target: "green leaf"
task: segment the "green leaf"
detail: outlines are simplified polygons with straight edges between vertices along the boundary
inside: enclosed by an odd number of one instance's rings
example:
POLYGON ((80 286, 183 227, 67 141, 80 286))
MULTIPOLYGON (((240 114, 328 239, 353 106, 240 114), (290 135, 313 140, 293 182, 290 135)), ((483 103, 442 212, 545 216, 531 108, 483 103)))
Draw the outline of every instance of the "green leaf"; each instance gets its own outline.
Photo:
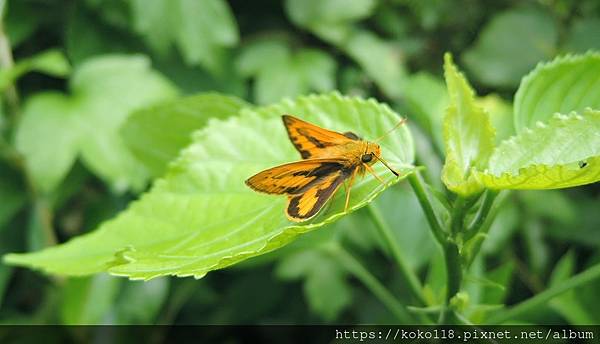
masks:
POLYGON ((424 72, 420 72, 411 76, 408 80, 406 90, 404 97, 409 107, 419 123, 434 140, 440 151, 444 148, 442 129, 443 115, 449 103, 448 94, 443 82, 433 75, 424 72))
POLYGON ((66 325, 74 325, 97 324, 110 323, 106 316, 112 307, 119 289, 120 280, 111 276, 104 274, 99 274, 95 276, 82 278, 70 278, 61 291, 62 295, 61 306, 60 305, 62 323, 66 325))
POLYGON ((239 73, 247 77, 254 77, 256 81, 254 89, 254 98, 258 103, 263 104, 274 102, 286 97, 293 97, 313 91, 328 91, 335 88, 335 77, 336 63, 328 54, 316 49, 302 49, 292 52, 289 46, 284 41, 262 40, 247 46, 236 61, 239 73))
POLYGON ((158 278, 147 282, 129 281, 123 285, 122 291, 115 303, 115 307, 114 311, 116 320, 112 323, 127 325, 134 324, 155 324, 161 309, 168 295, 169 289, 169 280, 165 278, 158 278))
POLYGON ((503 204, 499 210, 488 232, 485 236, 485 240, 481 246, 483 253, 488 256, 498 255, 499 254, 510 245, 510 240, 518 229, 521 221, 520 216, 519 207, 516 202, 510 202, 510 201, 503 204))
POLYGON ((565 46, 562 48, 567 52, 571 52, 584 53, 590 49, 600 50, 600 41, 596 38, 600 36, 600 18, 596 17, 589 18, 582 18, 575 20, 570 27, 570 31, 566 39, 565 46))
MULTIPOLYGON (((203 129, 195 133, 193 142, 170 167, 165 177, 155 182, 154 187, 115 219, 104 223, 98 230, 61 245, 31 254, 15 254, 4 256, 7 263, 33 267, 52 273, 83 275, 107 270, 111 273, 137 279, 146 279, 166 275, 202 277, 209 271, 226 267, 247 258, 274 250, 290 242, 299 234, 315 229, 344 215, 344 194, 340 191, 319 216, 308 222, 299 224, 289 222, 284 214, 285 197, 261 194, 253 191, 244 184, 245 179, 266 168, 299 159, 299 155, 290 142, 281 122, 281 114, 293 113, 313 123, 338 131, 352 130, 366 139, 373 139, 382 135, 398 122, 398 116, 386 106, 371 100, 344 97, 334 93, 327 95, 302 97, 259 109, 243 109, 240 116, 223 121, 212 121, 203 129)), ((382 153, 389 163, 403 171, 403 177, 411 170, 414 157, 413 141, 405 125, 381 141, 382 153)), ((378 181, 368 175, 353 187, 349 210, 353 211, 366 205, 384 189, 378 181)), ((379 163, 375 167, 382 178, 392 183, 399 181, 379 163)))
POLYGON ((118 134, 118 130, 130 111, 148 104, 173 97, 176 92, 172 85, 160 75, 150 69, 149 60, 142 56, 126 56, 112 55, 89 60, 81 65, 74 73, 70 83, 71 95, 54 92, 40 93, 30 98, 25 105, 23 118, 17 130, 16 139, 16 147, 25 157, 26 163, 35 183, 45 192, 53 190, 67 173, 79 154, 88 168, 111 184, 116 189, 121 190, 131 187, 139 189, 144 185, 148 174, 143 167, 131 154, 118 134))
POLYGON ((384 40, 371 32, 354 26, 353 22, 370 16, 377 2, 370 0, 361 0, 349 2, 337 0, 315 1, 289 0, 285 2, 287 14, 297 26, 307 29, 325 41, 337 47, 358 63, 365 72, 369 75, 388 97, 399 98, 403 96, 406 73, 402 52, 399 46, 393 42, 384 40))
POLYGON ((373 0, 357 0, 349 2, 342 0, 285 0, 286 11, 292 20, 292 21, 303 26, 320 25, 328 25, 355 21, 366 18, 371 15, 378 1, 373 0))
MULTIPOLYGON (((550 301, 550 307, 560 314, 571 324, 580 325, 587 324, 591 325, 594 324, 594 319, 586 310, 582 305, 578 298, 577 289, 573 289, 556 297, 550 301)), ((573 251, 569 251, 562 256, 554 268, 550 277, 549 287, 555 287, 571 277, 575 273, 576 257, 573 251)))
POLYGON ((0 92, 3 92, 8 86, 12 84, 22 76, 27 73, 35 71, 58 77, 64 77, 68 75, 70 71, 70 66, 63 53, 57 50, 48 50, 28 58, 19 60, 15 65, 7 69, 0 69, 0 92))
POLYGON ((521 132, 525 128, 533 128, 537 122, 546 122, 554 113, 569 113, 573 111, 581 112, 587 107, 594 109, 600 109, 600 62, 600 53, 589 53, 582 55, 570 55, 558 58, 548 63, 538 65, 533 71, 524 78, 515 96, 515 108, 514 119, 517 132, 521 132))
POLYGON ((484 294, 482 298, 482 302, 488 304, 499 304, 504 303, 510 289, 510 285, 515 269, 515 265, 514 261, 510 260, 505 263, 486 273, 486 277, 491 281, 497 283, 488 288, 484 289, 484 294))
POLYGON ((3 163, 0 161, 0 231, 2 230, 4 225, 23 207, 26 201, 26 194, 19 176, 3 163))
POLYGON ((426 278, 423 292, 426 299, 427 305, 432 306, 439 305, 444 302, 444 298, 446 286, 446 275, 445 263, 443 253, 439 247, 436 247, 436 250, 432 253, 429 267, 426 278))
POLYGON ((64 42, 67 55, 74 66, 79 66, 87 60, 101 55, 112 54, 132 54, 140 51, 144 48, 139 38, 132 35, 128 35, 102 21, 97 12, 91 11, 80 1, 72 3, 72 8, 67 15, 65 25, 64 42))
POLYGON ((346 280, 346 271, 332 260, 323 260, 314 268, 306 282, 304 288, 305 293, 313 310, 321 315, 326 320, 333 320, 348 306, 352 303, 352 291, 346 280))
POLYGON ((16 147, 24 155, 28 170, 33 180, 40 189, 47 192, 55 188, 66 175, 74 162, 76 158, 81 135, 77 121, 77 115, 73 109, 76 105, 64 94, 56 92, 46 92, 37 94, 29 98, 24 106, 22 119, 18 127, 16 137, 16 147))
POLYGON ((540 61, 552 57, 555 53, 558 36, 558 29, 552 17, 543 12, 530 8, 517 8, 496 15, 484 28, 479 36, 475 45, 464 53, 463 58, 466 65, 476 78, 486 85, 500 87, 512 87, 517 85, 520 79, 524 75, 540 61))
POLYGON ((316 249, 311 250, 305 250, 288 256, 281 260, 277 268, 277 272, 278 276, 284 279, 293 279, 304 278, 304 292, 307 299, 312 310, 323 317, 326 321, 335 319, 343 309, 350 305, 352 300, 352 291, 346 280, 346 272, 344 268, 340 266, 328 255, 316 249))
POLYGON ((129 6, 127 2, 122 0, 84 0, 82 1, 88 9, 92 11, 103 21, 114 27, 122 29, 128 29, 130 20, 129 6))
POLYGON ((144 164, 154 177, 163 175, 168 163, 176 157, 179 151, 191 142, 191 133, 205 126, 208 121, 213 118, 222 119, 235 115, 244 107, 250 105, 239 98, 212 93, 206 93, 175 100, 163 103, 136 111, 129 116, 121 129, 121 135, 137 159, 144 164))
POLYGON ((600 180, 600 111, 587 110, 581 115, 574 113, 567 115, 557 114, 546 124, 540 122, 534 129, 526 129, 519 134, 505 141, 496 148, 489 161, 489 168, 482 172, 477 172, 478 177, 486 187, 494 189, 550 189, 563 188, 592 183, 600 180))
POLYGON ((143 34, 146 41, 151 48, 162 54, 166 54, 171 47, 176 33, 176 27, 181 24, 176 22, 179 9, 179 1, 149 0, 129 0, 131 8, 134 29, 139 33, 143 34))
POLYGON ((9 39, 12 49, 16 48, 34 34, 38 29, 43 20, 45 8, 44 7, 29 1, 4 1, 5 12, 3 15, 3 28, 9 39), (27 20, 23 20, 23 18, 27 18, 27 20))
POLYGON ((143 0, 130 0, 135 30, 143 35, 150 46, 162 55, 166 55, 172 45, 176 45, 181 51, 186 62, 191 65, 200 65, 217 74, 224 73, 224 59, 227 48, 235 46, 239 40, 239 34, 235 19, 227 3, 222 0, 174 0, 170 1, 156 0, 149 1, 143 0))
POLYGON ((342 42, 337 45, 359 64, 388 97, 393 98, 401 98, 404 92, 407 72, 404 65, 404 61, 400 47, 396 44, 383 40, 376 35, 368 31, 357 29, 352 31, 350 35, 342 42))
POLYGON ((474 169, 482 169, 487 166, 488 159, 494 147, 494 139, 495 133, 487 113, 475 101, 475 95, 467 80, 453 63, 451 55, 446 53, 444 67, 446 82, 450 99, 450 104, 446 111, 443 123, 443 130, 446 154, 446 159, 442 173, 442 179, 444 183, 450 190, 463 196, 468 196, 481 191, 483 187, 472 173, 474 169))
MULTIPOLYGON (((409 268, 417 271, 428 263, 435 252, 435 241, 427 227, 427 221, 418 201, 410 188, 400 187, 395 187, 384 194, 371 205, 380 209, 385 221, 387 222, 394 232, 394 238, 398 243, 407 264, 409 268)), ((383 238, 375 228, 373 230, 379 239, 383 238)), ((358 229, 365 233, 365 224, 358 229)), ((370 215, 368 218, 369 222, 373 223, 373 219, 370 215)), ((388 248, 389 244, 383 243, 383 248, 388 248)), ((391 253, 388 250, 388 255, 392 257, 391 253)))
POLYGON ((487 111, 489 115, 492 126, 495 130, 495 144, 498 144, 504 140, 515 134, 513 115, 513 109, 511 104, 503 99, 498 94, 489 94, 476 100, 477 104, 487 111))

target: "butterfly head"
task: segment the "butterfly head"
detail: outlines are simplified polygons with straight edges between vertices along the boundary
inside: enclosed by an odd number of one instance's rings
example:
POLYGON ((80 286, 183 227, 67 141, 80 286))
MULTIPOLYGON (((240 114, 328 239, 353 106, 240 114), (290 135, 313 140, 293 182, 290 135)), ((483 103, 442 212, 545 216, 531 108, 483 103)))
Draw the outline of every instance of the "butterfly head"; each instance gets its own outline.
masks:
POLYGON ((398 172, 397 172, 392 168, 389 165, 381 156, 381 151, 380 147, 377 143, 371 142, 367 142, 365 150, 361 157, 361 162, 366 165, 371 165, 378 161, 381 161, 394 175, 399 176, 398 172))
POLYGON ((381 154, 380 150, 380 146, 378 144, 371 142, 367 142, 365 151, 364 152, 361 156, 361 162, 366 164, 371 165, 376 162, 378 158, 381 154))

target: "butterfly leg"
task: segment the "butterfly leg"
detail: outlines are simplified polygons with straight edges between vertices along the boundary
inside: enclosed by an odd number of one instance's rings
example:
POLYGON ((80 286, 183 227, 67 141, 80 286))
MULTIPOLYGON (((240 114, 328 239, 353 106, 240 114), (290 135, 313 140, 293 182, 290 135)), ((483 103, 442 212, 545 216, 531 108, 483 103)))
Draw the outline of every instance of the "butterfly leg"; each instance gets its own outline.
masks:
POLYGON ((382 185, 386 186, 387 185, 383 179, 379 176, 377 174, 372 167, 366 164, 364 164, 365 168, 378 180, 380 181, 382 185))
POLYGON ((347 212, 348 207, 349 203, 350 193, 354 180, 355 177, 358 169, 355 168, 349 180, 348 185, 346 189, 346 195, 344 212, 347 212))

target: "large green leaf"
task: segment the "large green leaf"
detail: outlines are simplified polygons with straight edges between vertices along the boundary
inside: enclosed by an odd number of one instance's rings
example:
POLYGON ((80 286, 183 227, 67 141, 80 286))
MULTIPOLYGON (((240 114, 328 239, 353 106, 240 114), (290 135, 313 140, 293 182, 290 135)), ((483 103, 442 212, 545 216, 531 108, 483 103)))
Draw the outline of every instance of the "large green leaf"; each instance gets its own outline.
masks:
POLYGON ((287 13, 295 23, 299 23, 303 25, 329 25, 337 23, 343 23, 362 19, 369 16, 377 5, 376 0, 357 0, 353 1, 337 0, 286 0, 285 3, 287 13))
POLYGON ((334 319, 346 308, 352 303, 352 291, 347 281, 346 271, 321 249, 316 248, 311 250, 305 250, 283 257, 277 267, 277 275, 283 279, 295 279, 304 278, 304 290, 305 296, 312 310, 319 314, 326 320, 330 321, 334 319))
MULTIPOLYGON (((107 270, 111 273, 138 279, 147 279, 163 275, 191 276, 202 277, 208 272, 275 249, 291 241, 298 235, 333 221, 344 215, 344 192, 337 192, 329 206, 310 222, 298 224, 289 222, 284 215, 285 197, 255 193, 244 184, 244 180, 255 173, 272 166, 299 159, 299 155, 287 138, 280 116, 286 113, 293 113, 309 121, 337 131, 352 130, 367 139, 377 138, 395 125, 399 118, 390 108, 374 101, 343 97, 336 93, 327 95, 302 97, 259 109, 243 109, 240 116, 223 121, 215 120, 194 134, 194 143, 184 150, 170 168, 165 177, 157 181, 151 190, 115 219, 104 223, 95 231, 65 244, 30 254, 12 254, 5 257, 7 263, 33 267, 52 273, 83 275, 107 270)), ((382 154, 392 165, 406 173, 410 172, 414 158, 412 137, 405 125, 381 141, 382 154)), ((353 211, 367 204, 385 188, 368 174, 353 187, 349 210, 353 211)), ((391 183, 399 180, 378 163, 375 168, 381 176, 391 183)))
POLYGON ((464 53, 464 61, 467 66, 480 81, 490 86, 505 87, 512 87, 517 85, 520 79, 524 75, 540 61, 552 57, 555 53, 558 36, 557 26, 552 17, 544 12, 531 8, 516 8, 499 14, 493 17, 480 34, 475 45, 464 53))
POLYGON ((67 76, 70 71, 70 66, 63 53, 57 50, 49 50, 18 61, 15 65, 10 68, 4 69, 0 69, 0 92, 5 90, 7 86, 13 83, 24 74, 35 71, 58 77, 62 77, 67 76))
POLYGON ((200 64, 209 70, 218 74, 224 72, 224 56, 226 49, 235 46, 239 40, 239 34, 235 19, 227 3, 222 0, 130 0, 133 16, 135 30, 144 35, 149 45, 164 56, 174 44, 180 49, 184 58, 188 64, 200 64))
POLYGON ((563 49, 567 52, 575 52, 584 53, 591 49, 600 50, 600 41, 596 38, 600 36, 600 18, 596 17, 589 17, 587 18, 581 18, 574 21, 570 27, 570 31, 567 38, 563 49))
POLYGON ((342 40, 335 43, 352 58, 354 59, 367 74, 388 97, 395 98, 401 98, 404 92, 407 73, 404 64, 404 59, 400 45, 384 40, 369 31, 359 29, 352 29, 349 34, 342 40))
POLYGON ((576 113, 568 115, 557 114, 547 123, 539 123, 534 129, 526 129, 516 136, 503 142, 493 153, 489 161, 489 168, 483 172, 477 173, 479 178, 486 187, 496 189, 552 189, 569 187, 591 183, 600 180, 600 111, 588 110, 581 115, 576 113))
POLYGON ((317 1, 289 0, 285 2, 287 14, 296 25, 312 32, 320 38, 337 47, 353 59, 389 98, 402 98, 406 73, 402 51, 398 44, 381 38, 372 32, 358 27, 353 23, 371 15, 377 2, 370 0, 347 1, 333 0, 317 1))
POLYGON ((491 125, 488 114, 475 102, 475 95, 467 80, 452 62, 451 54, 446 54, 444 67, 446 82, 450 99, 450 104, 446 111, 443 123, 443 130, 446 155, 446 159, 442 173, 442 180, 449 189, 464 196, 472 195, 482 190, 482 186, 472 173, 474 169, 482 169, 487 166, 488 159, 494 147, 494 140, 495 132, 491 125))
POLYGON ((163 77, 151 69, 149 60, 142 56, 133 56, 111 55, 88 60, 75 71, 70 81, 71 95, 54 92, 39 93, 29 99, 25 105, 23 118, 18 127, 16 138, 17 149, 25 156, 26 163, 35 183, 45 192, 53 190, 64 177, 79 153, 87 166, 117 189, 121 190, 129 187, 142 188, 148 175, 143 166, 132 156, 118 133, 119 128, 130 111, 154 102, 171 98, 176 94, 174 87, 163 77))
POLYGON ((334 59, 329 55, 321 50, 304 48, 293 51, 285 41, 272 40, 260 40, 246 46, 236 61, 239 72, 246 77, 255 78, 254 97, 257 103, 264 104, 275 102, 285 97, 293 97, 307 93, 312 90, 321 92, 333 90, 335 86, 335 76, 336 64, 334 59))
POLYGON ((29 98, 24 107, 22 120, 19 124, 16 137, 16 148, 23 153, 29 171, 36 185, 44 191, 49 191, 56 187, 65 176, 74 162, 76 157, 80 135, 72 102, 63 94, 58 92, 43 92, 29 98))
POLYGON ((443 151, 443 115, 449 103, 448 94, 443 81, 425 72, 421 72, 409 77, 404 97, 409 106, 419 123, 434 140, 439 149, 443 151))
POLYGON ((214 118, 222 119, 237 114, 241 108, 250 105, 239 98, 213 93, 206 93, 166 102, 136 111, 129 116, 121 129, 121 133, 126 143, 139 161, 143 163, 153 176, 162 176, 168 163, 175 158, 180 150, 191 142, 191 133, 205 126, 209 119, 214 118))
POLYGON ((582 55, 571 55, 560 57, 549 63, 541 64, 533 71, 524 78, 515 96, 515 110, 514 115, 515 125, 518 132, 527 127, 533 128, 538 121, 545 122, 555 113, 568 113, 572 111, 580 112, 586 108, 600 109, 600 53, 589 53, 582 55))

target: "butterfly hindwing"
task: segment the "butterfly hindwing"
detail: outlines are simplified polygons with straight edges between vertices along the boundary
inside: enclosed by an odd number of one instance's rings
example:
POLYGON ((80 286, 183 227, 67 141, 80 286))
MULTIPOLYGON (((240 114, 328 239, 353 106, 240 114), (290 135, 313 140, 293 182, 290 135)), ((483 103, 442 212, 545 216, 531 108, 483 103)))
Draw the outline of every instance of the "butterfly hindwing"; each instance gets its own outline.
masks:
POLYGON ((291 220, 296 222, 308 220, 316 215, 319 211, 334 194, 342 184, 352 173, 343 169, 331 173, 318 179, 318 181, 301 193, 288 196, 288 206, 286 211, 287 217, 291 220))
POLYGON ((350 132, 343 134, 322 128, 289 115, 284 115, 282 118, 290 139, 296 148, 300 153, 304 160, 321 156, 318 152, 328 147, 344 144, 351 140, 358 140, 358 136, 350 132))

